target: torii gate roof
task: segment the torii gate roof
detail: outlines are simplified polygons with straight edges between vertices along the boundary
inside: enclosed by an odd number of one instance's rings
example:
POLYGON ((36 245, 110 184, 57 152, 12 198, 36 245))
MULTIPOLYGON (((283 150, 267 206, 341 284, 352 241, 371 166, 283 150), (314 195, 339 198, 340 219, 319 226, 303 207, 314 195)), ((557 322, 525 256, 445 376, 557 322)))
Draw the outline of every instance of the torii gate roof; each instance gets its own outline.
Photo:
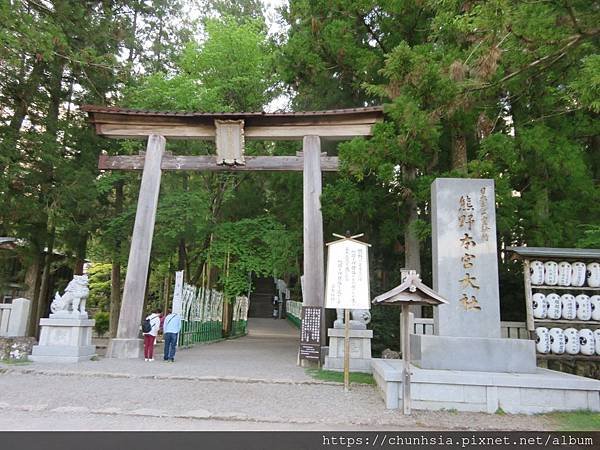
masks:
POLYGON ((375 123, 383 120, 383 106, 376 106, 318 111, 286 112, 267 113, 263 112, 220 112, 216 113, 198 112, 164 111, 132 109, 91 105, 85 105, 81 109, 88 113, 90 122, 94 125, 98 135, 114 138, 144 138, 154 133, 168 138, 191 139, 215 139, 215 120, 235 120, 244 122, 244 138, 252 140, 299 140, 308 135, 315 135, 325 139, 350 139, 357 136, 370 136, 375 123))

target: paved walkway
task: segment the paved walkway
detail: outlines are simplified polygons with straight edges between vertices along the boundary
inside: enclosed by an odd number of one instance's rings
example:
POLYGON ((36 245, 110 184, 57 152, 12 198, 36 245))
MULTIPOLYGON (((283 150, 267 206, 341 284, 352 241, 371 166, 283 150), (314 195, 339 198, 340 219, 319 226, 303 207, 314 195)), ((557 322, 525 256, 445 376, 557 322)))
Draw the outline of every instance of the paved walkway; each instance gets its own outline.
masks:
POLYGON ((353 385, 350 393, 344 393, 341 385, 312 379, 297 364, 298 330, 282 320, 255 319, 250 322, 249 335, 242 338, 178 350, 174 365, 158 359, 154 362, 104 359, 76 364, 52 364, 0 365, 0 430, 111 430, 115 429, 156 430, 332 430, 405 429, 416 430, 439 429, 546 429, 549 425, 546 418, 418 411, 406 418, 398 411, 387 411, 375 387, 367 385, 353 385))
POLYGON ((313 381, 297 364, 298 336, 298 329, 285 320, 263 319, 251 319, 249 323, 248 335, 244 337, 212 343, 198 344, 190 348, 178 348, 174 363, 163 362, 163 344, 158 344, 155 348, 155 361, 147 362, 141 360, 120 360, 101 357, 94 361, 88 361, 75 364, 43 363, 32 363, 22 368, 50 374, 56 371, 98 375, 102 374, 127 377, 182 377, 206 379, 226 379, 237 380, 241 379, 262 380, 272 382, 313 381))

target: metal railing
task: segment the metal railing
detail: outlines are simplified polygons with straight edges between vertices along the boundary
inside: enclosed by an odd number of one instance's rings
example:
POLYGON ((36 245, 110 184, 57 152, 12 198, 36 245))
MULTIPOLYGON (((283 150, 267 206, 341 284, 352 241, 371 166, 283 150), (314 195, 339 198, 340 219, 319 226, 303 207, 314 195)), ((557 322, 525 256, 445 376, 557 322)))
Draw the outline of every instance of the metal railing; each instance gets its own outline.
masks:
POLYGON ((292 301, 288 300, 286 303, 286 311, 287 319, 295 325, 299 327, 301 326, 301 320, 302 302, 298 301, 292 301))
POLYGON ((212 289, 196 288, 195 286, 184 284, 183 288, 182 305, 182 324, 181 331, 179 335, 179 345, 183 347, 189 347, 199 342, 205 342, 217 340, 222 338, 222 318, 223 294, 212 289))

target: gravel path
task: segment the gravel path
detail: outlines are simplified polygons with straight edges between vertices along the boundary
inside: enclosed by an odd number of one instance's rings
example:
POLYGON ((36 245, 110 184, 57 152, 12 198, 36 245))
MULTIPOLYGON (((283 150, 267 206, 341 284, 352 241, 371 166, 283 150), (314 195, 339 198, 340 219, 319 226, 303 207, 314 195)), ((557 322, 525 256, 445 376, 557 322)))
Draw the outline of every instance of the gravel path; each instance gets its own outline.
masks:
POLYGON ((104 359, 77 364, 54 364, 0 365, 0 430, 170 430, 370 430, 374 429, 417 430, 506 430, 549 429, 553 425, 543 416, 505 416, 470 413, 416 411, 408 418, 397 411, 388 411, 374 386, 354 385, 349 393, 344 393, 342 385, 314 380, 296 365, 297 331, 283 321, 253 322, 250 335, 243 338, 178 351, 175 363, 104 359))
POLYGON ((166 429, 179 420, 183 426, 192 429, 205 429, 206 421, 228 423, 231 429, 248 429, 258 423, 265 429, 281 429, 281 425, 311 427, 318 429, 353 429, 357 426, 366 429, 379 429, 386 428, 418 430, 459 429, 471 430, 546 429, 550 426, 545 418, 537 416, 501 416, 473 413, 434 412, 418 411, 406 418, 398 411, 387 411, 374 386, 354 385, 349 393, 344 393, 341 385, 315 384, 281 384, 150 379, 93 377, 76 375, 66 376, 39 375, 5 372, 0 378, 0 390, 3 394, 0 404, 0 429, 41 429, 27 421, 16 421, 13 412, 53 416, 62 415, 68 418, 63 424, 64 429, 80 429, 82 418, 91 415, 104 417, 92 428, 111 427, 107 418, 123 417, 137 429, 155 429, 156 423, 147 418, 167 418, 166 429))
POLYGON ((245 337, 208 344, 200 344, 188 349, 177 349, 175 364, 162 362, 163 347, 160 343, 155 349, 155 361, 150 363, 142 360, 123 360, 100 358, 96 361, 89 361, 73 364, 43 363, 33 363, 26 366, 36 370, 99 373, 145 376, 183 376, 262 379, 290 381, 308 381, 312 380, 297 364, 298 330, 285 320, 261 319, 251 319, 249 326, 249 335, 245 337))

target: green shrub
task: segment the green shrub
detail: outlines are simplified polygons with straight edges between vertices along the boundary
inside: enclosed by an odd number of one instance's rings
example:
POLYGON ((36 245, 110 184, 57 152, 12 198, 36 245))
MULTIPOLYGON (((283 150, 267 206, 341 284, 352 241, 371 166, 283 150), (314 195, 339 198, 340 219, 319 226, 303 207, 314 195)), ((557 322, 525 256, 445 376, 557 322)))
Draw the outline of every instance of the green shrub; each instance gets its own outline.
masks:
POLYGON ((109 329, 109 312, 100 311, 94 315, 95 325, 95 330, 98 336, 103 336, 109 329))

